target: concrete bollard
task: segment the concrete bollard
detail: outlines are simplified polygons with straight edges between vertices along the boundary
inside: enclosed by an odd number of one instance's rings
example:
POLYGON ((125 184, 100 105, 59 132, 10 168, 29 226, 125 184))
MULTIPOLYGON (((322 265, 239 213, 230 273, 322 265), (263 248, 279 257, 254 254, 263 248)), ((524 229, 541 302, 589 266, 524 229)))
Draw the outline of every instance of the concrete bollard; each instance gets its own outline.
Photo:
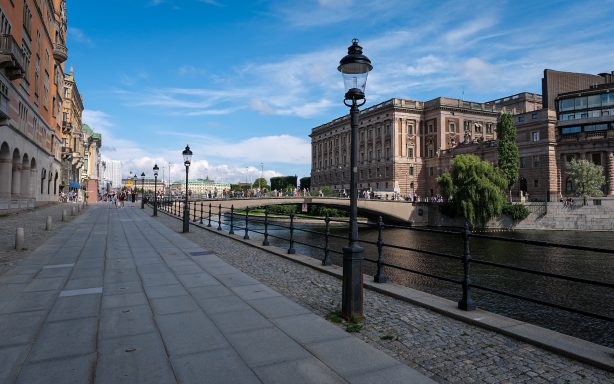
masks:
POLYGON ((75 205, 72 205, 71 208, 71 216, 75 216, 76 214, 76 209, 75 205))
POLYGON ((63 221, 66 221, 67 212, 64 208, 62 211, 61 220, 61 221, 65 222, 63 221))
POLYGON ((52 227, 52 218, 51 216, 47 216, 46 223, 46 227, 44 228, 48 231, 50 231, 52 227))
POLYGON ((20 228, 22 227, 16 229, 15 245, 15 249, 18 250, 18 251, 23 249, 24 245, 24 228, 20 228))

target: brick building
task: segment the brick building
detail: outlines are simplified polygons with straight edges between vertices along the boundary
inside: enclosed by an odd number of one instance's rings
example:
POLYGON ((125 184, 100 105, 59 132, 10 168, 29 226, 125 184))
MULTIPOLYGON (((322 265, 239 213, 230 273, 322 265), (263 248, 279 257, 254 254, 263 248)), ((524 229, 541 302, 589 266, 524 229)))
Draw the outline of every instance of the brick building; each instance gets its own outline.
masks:
POLYGON ((60 183, 61 167, 61 130, 58 117, 61 111, 64 75, 63 64, 67 58, 65 0, 13 0, 0 2, 0 211, 16 210, 35 206, 39 202, 56 201, 60 183))

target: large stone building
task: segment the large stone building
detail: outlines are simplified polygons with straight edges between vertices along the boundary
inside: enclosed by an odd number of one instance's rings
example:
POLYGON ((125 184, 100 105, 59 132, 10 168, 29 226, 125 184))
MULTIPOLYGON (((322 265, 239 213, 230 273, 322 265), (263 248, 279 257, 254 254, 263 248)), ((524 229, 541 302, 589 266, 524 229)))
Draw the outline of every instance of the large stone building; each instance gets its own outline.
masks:
POLYGON ((0 2, 0 210, 16 210, 35 206, 38 202, 55 201, 59 190, 61 171, 61 130, 58 117, 61 111, 63 97, 61 93, 64 79, 63 64, 67 58, 65 0, 12 0, 0 2))
MULTIPOLYGON (((459 154, 477 154, 484 160, 496 163, 497 157, 496 124, 501 112, 512 112, 516 124, 520 159, 520 178, 514 189, 514 196, 519 196, 521 191, 534 200, 554 199, 573 191, 565 172, 565 163, 572 158, 585 158, 605 166, 608 183, 604 192, 614 195, 614 113, 610 97, 614 91, 611 74, 591 75, 545 70, 542 82, 544 97, 531 93, 522 93, 484 103, 479 103, 441 97, 427 102, 398 99, 389 100, 361 111, 359 134, 358 167, 358 188, 391 195, 430 197, 440 192, 435 178, 449 169, 452 158, 459 154), (572 111, 575 120, 569 121, 572 111), (572 102, 575 109, 567 109, 572 102)), ((338 191, 349 188, 350 136, 349 115, 312 129, 312 142, 312 188, 329 187, 338 191)))

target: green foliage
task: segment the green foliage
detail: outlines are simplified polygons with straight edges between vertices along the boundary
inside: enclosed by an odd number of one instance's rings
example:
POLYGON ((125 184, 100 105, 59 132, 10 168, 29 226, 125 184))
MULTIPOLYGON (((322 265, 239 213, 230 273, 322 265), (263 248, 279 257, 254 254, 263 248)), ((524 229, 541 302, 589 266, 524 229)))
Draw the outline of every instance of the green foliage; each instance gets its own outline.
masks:
POLYGON ((333 208, 329 208, 320 205, 310 204, 308 210, 308 214, 314 216, 319 216, 323 217, 327 215, 327 213, 329 217, 348 217, 349 213, 344 210, 333 208))
POLYGON ((305 189, 310 189, 311 185, 311 177, 304 177, 299 180, 300 182, 300 188, 305 189))
POLYGON ((484 227, 489 219, 500 214, 506 199, 502 191, 507 185, 505 177, 499 169, 495 168, 489 163, 481 160, 476 155, 459 155, 453 159, 451 173, 446 173, 436 179, 441 187, 444 196, 451 198, 450 203, 455 213, 462 216, 473 225, 479 225, 484 227))
POLYGON ((297 176, 281 176, 279 177, 272 177, 270 180, 271 184, 270 188, 272 189, 270 190, 275 190, 279 191, 282 190, 287 189, 288 186, 292 186, 293 189, 297 184, 297 176))
POLYGON ((257 178, 254 182, 252 186, 252 188, 261 188, 265 189, 270 190, 270 186, 267 183, 266 179, 264 178, 257 178))
POLYGON ((606 179, 603 173, 603 167, 595 164, 587 160, 578 160, 572 159, 568 165, 569 171, 569 177, 571 178, 575 191, 576 196, 586 198, 596 196, 604 196, 601 188, 605 183, 606 179))
POLYGON ((286 215, 295 214, 300 208, 300 206, 295 204, 290 204, 288 205, 272 205, 267 208, 269 213, 271 214, 275 214, 286 215))
POLYGON ((526 206, 519 204, 513 204, 509 203, 505 204, 502 210, 502 213, 507 215, 511 217, 515 221, 520 221, 525 219, 530 213, 526 206))
POLYGON ((518 179, 519 175, 519 153, 518 149, 516 128, 513 122, 512 116, 508 112, 501 115, 497 127, 498 153, 498 167, 502 172, 506 180, 506 184, 505 189, 509 191, 518 179))

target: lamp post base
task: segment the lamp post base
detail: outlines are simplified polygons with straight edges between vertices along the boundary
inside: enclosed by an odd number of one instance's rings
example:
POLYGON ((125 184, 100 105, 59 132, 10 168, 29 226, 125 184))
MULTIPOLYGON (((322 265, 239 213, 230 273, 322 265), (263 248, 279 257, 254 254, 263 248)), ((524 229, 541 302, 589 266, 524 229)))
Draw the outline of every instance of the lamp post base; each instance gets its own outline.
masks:
POLYGON ((343 247, 343 268, 342 303, 342 317, 346 320, 361 320, 364 318, 363 305, 363 277, 362 270, 363 248, 356 243, 352 243, 347 247, 343 247))
POLYGON ((183 218, 183 233, 185 233, 189 232, 189 214, 188 210, 187 205, 184 207, 183 218))

